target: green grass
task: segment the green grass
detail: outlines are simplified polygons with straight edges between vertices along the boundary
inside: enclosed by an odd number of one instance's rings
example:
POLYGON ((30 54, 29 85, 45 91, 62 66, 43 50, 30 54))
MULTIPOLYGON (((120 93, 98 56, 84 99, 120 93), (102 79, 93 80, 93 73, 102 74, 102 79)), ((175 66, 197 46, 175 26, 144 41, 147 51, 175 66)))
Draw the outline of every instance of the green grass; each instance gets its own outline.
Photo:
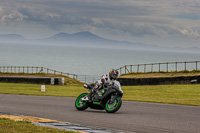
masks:
POLYGON ((75 97, 79 94, 87 91, 86 89, 79 85, 75 86, 69 86, 51 85, 45 85, 46 90, 45 92, 41 92, 41 85, 37 84, 33 84, 17 83, 0 83, 0 93, 5 94, 12 94, 29 95, 33 95, 50 96, 54 96, 71 97, 75 97))
MULTIPOLYGON (((152 102, 165 103, 177 104, 190 105, 200 105, 200 84, 195 84, 197 85, 164 85, 142 86, 122 86, 123 92, 124 90, 123 100, 134 101, 152 102)), ((88 92, 87 89, 86 89, 79 85, 75 86, 68 86, 50 85, 46 85, 46 92, 41 92, 41 85, 35 84, 13 83, 0 83, 0 93, 5 94, 13 94, 34 95, 53 96, 72 97, 76 97, 82 93, 84 92, 88 92)))
POLYGON ((1 118, 0 119, 0 132, 3 133, 26 133, 24 132, 33 133, 76 133, 71 131, 66 131, 53 128, 37 126, 32 124, 31 122, 25 121, 14 121, 9 119, 1 118))
POLYGON ((25 77, 63 77, 65 80, 64 84, 67 85, 72 85, 70 84, 77 85, 82 85, 84 84, 79 81, 75 79, 69 77, 65 75, 58 74, 54 74, 48 73, 50 74, 44 73, 32 73, 34 74, 30 73, 1 73, 0 71, 0 76, 10 76, 25 77))
POLYGON ((131 86, 123 87, 124 93, 124 95, 123 100, 138 101, 148 102, 167 103, 174 104, 193 105, 200 105, 200 85, 156 85, 154 86, 131 86))

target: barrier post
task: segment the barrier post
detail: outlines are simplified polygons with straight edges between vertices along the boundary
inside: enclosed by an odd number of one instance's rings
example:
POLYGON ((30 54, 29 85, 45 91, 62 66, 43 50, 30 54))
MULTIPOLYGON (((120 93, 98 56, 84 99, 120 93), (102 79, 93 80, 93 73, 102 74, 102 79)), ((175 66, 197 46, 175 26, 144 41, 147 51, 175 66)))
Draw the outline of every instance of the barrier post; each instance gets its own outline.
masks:
POLYGON ((41 85, 41 92, 45 92, 46 90, 45 85, 41 85))
POLYGON ((197 63, 198 63, 196 60, 196 72, 198 69, 197 63))

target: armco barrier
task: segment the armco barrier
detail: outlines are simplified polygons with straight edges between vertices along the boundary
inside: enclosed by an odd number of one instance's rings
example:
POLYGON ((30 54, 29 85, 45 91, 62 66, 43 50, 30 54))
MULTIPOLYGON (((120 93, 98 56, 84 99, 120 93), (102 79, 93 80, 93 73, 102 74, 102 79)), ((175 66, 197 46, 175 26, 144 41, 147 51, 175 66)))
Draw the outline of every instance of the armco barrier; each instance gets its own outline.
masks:
POLYGON ((32 83, 41 84, 45 84, 60 85, 64 85, 64 78, 54 77, 16 77, 4 76, 0 76, 0 82, 4 82, 15 83, 32 83))
POLYGON ((126 86, 143 85, 159 85, 176 84, 200 84, 200 76, 188 76, 186 77, 170 77, 154 78, 118 78, 118 79, 121 84, 121 85, 126 86))
POLYGON ((186 61, 182 62, 171 62, 157 63, 143 64, 127 65, 124 66, 117 69, 118 70, 119 70, 120 75, 130 73, 137 73, 144 72, 142 73, 155 72, 168 72, 172 71, 176 72, 181 71, 190 71, 194 70, 195 71, 199 71, 200 61, 186 61))

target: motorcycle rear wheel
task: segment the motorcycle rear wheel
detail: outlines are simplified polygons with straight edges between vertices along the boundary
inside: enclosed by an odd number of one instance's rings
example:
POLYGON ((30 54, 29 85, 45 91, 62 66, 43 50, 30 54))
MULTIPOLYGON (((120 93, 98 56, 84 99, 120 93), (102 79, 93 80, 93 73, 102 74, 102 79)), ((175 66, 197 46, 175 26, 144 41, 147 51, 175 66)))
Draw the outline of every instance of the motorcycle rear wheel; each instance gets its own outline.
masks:
POLYGON ((79 95, 76 100, 75 105, 76 109, 79 110, 83 111, 84 110, 88 108, 88 106, 87 101, 83 101, 80 99, 88 95, 86 94, 88 93, 82 93, 84 94, 79 95))
POLYGON ((105 106, 105 109, 107 113, 116 113, 114 112, 118 111, 122 104, 122 101, 120 97, 117 97, 112 104, 111 102, 110 104, 111 99, 108 99, 105 106))

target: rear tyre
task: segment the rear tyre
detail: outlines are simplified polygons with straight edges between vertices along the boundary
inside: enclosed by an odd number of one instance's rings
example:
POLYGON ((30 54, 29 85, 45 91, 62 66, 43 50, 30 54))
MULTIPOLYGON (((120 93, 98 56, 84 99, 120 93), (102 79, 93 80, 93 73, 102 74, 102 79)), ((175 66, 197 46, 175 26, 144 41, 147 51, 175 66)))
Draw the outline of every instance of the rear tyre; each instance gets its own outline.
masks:
POLYGON ((108 99, 106 103, 105 109, 107 113, 116 113, 114 112, 118 111, 122 104, 122 101, 120 97, 116 97, 116 98, 113 103, 109 102, 112 100, 110 99, 108 99))
POLYGON ((75 105, 76 109, 82 111, 88 108, 88 106, 87 101, 83 101, 80 99, 88 95, 86 94, 88 93, 82 93, 84 94, 79 95, 76 100, 75 105))

